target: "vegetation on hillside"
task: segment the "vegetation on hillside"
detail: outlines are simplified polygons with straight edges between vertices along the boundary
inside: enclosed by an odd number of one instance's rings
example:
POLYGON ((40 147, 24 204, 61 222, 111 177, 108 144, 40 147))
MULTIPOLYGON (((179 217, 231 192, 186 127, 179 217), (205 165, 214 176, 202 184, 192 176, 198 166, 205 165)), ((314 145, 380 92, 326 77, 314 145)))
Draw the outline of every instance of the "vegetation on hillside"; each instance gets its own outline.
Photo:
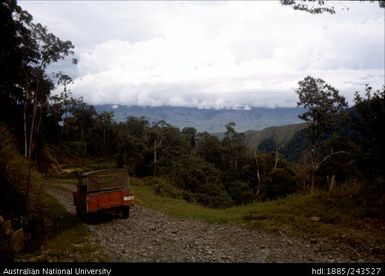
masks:
POLYGON ((365 198, 361 196, 362 190, 360 183, 349 183, 343 187, 339 187, 331 191, 317 191, 312 194, 293 194, 287 197, 272 201, 260 202, 223 209, 214 209, 187 202, 180 197, 166 196, 157 192, 154 178, 150 183, 145 179, 132 178, 131 183, 135 191, 137 201, 139 205, 157 210, 178 218, 204 220, 209 222, 233 224, 253 229, 260 229, 277 232, 283 232, 289 235, 302 236, 308 239, 321 238, 326 238, 343 242, 363 248, 369 253, 384 254, 385 250, 384 236, 385 226, 384 221, 377 218, 368 218, 365 214, 366 205, 365 198))
POLYGON ((41 178, 36 170, 17 150, 12 136, 4 126, 0 125, 0 203, 0 260, 6 261, 12 260, 17 253, 24 247, 25 242, 28 242, 30 248, 33 247, 35 240, 41 237, 42 233, 42 210, 40 205, 41 187, 41 178))
POLYGON ((308 76, 300 82, 297 91, 299 98, 298 106, 306 108, 301 117, 307 125, 284 145, 275 137, 261 143, 257 149, 246 147, 246 134, 237 132, 233 122, 227 123, 224 136, 221 140, 206 132, 201 133, 190 127, 179 129, 164 121, 150 122, 144 117, 129 117, 123 122, 115 122, 113 112, 98 112, 81 98, 73 98, 68 87, 72 80, 62 72, 49 76, 46 70, 48 65, 72 55, 74 47, 70 41, 62 41, 40 24, 34 23, 30 14, 19 7, 14 0, 7 0, 0 3, 1 34, 0 57, 0 162, 0 254, 10 260, 22 249, 25 241, 33 241, 39 238, 45 227, 40 197, 41 180, 38 171, 43 174, 60 175, 64 169, 59 164, 75 162, 84 164, 86 160, 96 160, 99 164, 88 169, 103 168, 102 161, 115 162, 116 166, 127 168, 130 175, 141 178, 160 195, 197 204, 204 207, 195 207, 198 213, 207 207, 216 208, 215 214, 231 214, 231 208, 243 208, 250 211, 241 218, 256 224, 263 223, 263 216, 275 216, 263 211, 264 206, 277 206, 279 216, 302 223, 303 219, 297 211, 302 210, 306 218, 314 213, 306 213, 306 209, 314 210, 316 204, 325 222, 336 220, 348 221, 370 217, 384 220, 385 208, 385 157, 384 153, 385 87, 375 92, 368 84, 363 95, 357 94, 354 107, 347 110, 345 100, 336 89, 322 80, 308 76), (60 84, 63 90, 58 96, 49 95, 56 84, 60 84), (334 209, 352 211, 342 213, 334 209))

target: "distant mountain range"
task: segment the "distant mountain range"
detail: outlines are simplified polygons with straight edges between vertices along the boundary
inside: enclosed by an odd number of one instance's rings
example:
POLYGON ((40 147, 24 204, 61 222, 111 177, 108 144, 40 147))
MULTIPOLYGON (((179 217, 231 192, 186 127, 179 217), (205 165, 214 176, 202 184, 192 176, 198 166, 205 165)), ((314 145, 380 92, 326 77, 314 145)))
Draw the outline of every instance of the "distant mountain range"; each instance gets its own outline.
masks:
POLYGON ((119 122, 125 121, 128 116, 132 116, 139 117, 144 116, 151 122, 155 122, 162 120, 181 129, 185 127, 194 127, 200 132, 206 131, 210 133, 223 133, 225 130, 225 125, 229 122, 236 122, 236 132, 244 132, 248 130, 258 130, 273 126, 278 126, 301 123, 302 121, 297 117, 304 110, 296 108, 266 108, 260 107, 247 110, 235 109, 205 109, 182 107, 172 107, 168 106, 154 107, 127 106, 115 105, 96 105, 95 107, 98 112, 107 111, 113 111, 115 120, 119 122))

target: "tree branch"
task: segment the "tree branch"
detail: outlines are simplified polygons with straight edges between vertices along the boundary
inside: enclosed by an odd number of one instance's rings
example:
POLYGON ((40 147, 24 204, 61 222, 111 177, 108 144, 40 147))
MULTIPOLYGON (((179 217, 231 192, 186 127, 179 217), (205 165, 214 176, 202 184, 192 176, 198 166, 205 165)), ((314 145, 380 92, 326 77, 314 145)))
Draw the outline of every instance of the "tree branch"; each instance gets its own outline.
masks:
POLYGON ((330 154, 326 156, 317 164, 316 169, 317 170, 318 170, 320 166, 330 158, 335 155, 340 154, 347 154, 349 155, 350 153, 345 151, 341 151, 333 152, 333 149, 331 153, 332 154, 330 154))

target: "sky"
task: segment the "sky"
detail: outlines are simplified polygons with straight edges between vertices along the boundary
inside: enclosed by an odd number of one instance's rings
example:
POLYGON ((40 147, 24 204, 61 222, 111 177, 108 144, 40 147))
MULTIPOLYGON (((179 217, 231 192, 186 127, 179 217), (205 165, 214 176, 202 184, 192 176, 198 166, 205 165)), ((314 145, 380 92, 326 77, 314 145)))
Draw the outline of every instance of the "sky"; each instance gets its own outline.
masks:
MULTIPOLYGON (((327 3, 335 7, 336 14, 313 15, 281 5, 279 1, 114 1, 18 1, 19 5, 33 15, 35 22, 40 22, 62 40, 70 40, 75 46, 75 55, 79 61, 76 66, 68 60, 51 65, 50 71, 63 71, 74 79, 70 89, 74 97, 83 97, 89 104, 110 104, 152 106, 179 106, 205 108, 232 108, 249 109, 253 107, 296 107, 298 99, 295 91, 298 87, 298 82, 308 76, 322 79, 337 89, 352 104, 354 91, 364 91, 366 82, 379 90, 385 83, 384 30, 385 9, 379 8, 378 3, 337 1, 327 3)), ((55 94, 63 89, 58 87, 55 94)))

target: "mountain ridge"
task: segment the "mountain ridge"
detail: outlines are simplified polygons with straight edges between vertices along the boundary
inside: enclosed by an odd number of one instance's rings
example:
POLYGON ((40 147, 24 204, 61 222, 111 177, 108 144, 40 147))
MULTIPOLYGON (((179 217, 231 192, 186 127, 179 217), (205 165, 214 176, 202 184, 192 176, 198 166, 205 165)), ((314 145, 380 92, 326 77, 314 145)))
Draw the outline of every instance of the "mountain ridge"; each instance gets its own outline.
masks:
POLYGON ((235 122, 236 126, 236 131, 243 132, 250 130, 260 130, 268 127, 295 124, 303 122, 297 117, 303 110, 298 108, 286 107, 269 108, 263 107, 256 107, 248 109, 203 109, 188 107, 173 107, 169 106, 149 107, 114 105, 106 105, 96 105, 95 107, 98 112, 109 111, 113 111, 115 120, 119 122, 125 121, 127 117, 131 116, 147 118, 151 122, 155 122, 162 120, 181 129, 185 127, 194 127, 200 132, 218 133, 226 130, 225 126, 229 122, 235 122))

